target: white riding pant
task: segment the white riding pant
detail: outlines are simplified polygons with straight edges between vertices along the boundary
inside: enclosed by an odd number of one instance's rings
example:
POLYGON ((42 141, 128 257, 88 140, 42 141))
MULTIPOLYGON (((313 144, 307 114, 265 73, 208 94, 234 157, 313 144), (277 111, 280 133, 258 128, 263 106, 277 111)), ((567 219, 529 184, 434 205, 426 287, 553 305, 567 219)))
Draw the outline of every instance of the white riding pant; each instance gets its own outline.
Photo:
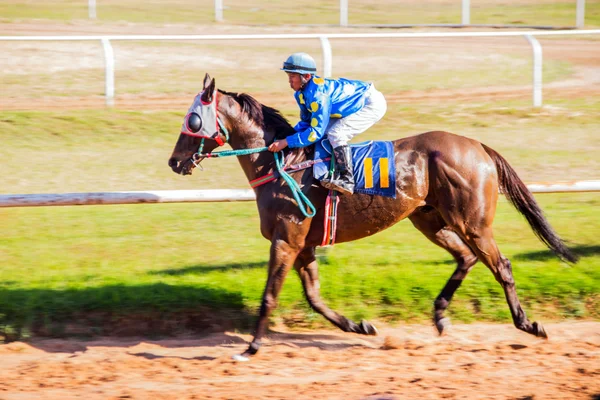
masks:
POLYGON ((333 148, 347 144, 353 137, 365 131, 381 119, 387 111, 387 103, 382 93, 379 92, 372 83, 365 95, 365 103, 362 109, 344 118, 338 119, 331 119, 326 129, 326 134, 333 148))

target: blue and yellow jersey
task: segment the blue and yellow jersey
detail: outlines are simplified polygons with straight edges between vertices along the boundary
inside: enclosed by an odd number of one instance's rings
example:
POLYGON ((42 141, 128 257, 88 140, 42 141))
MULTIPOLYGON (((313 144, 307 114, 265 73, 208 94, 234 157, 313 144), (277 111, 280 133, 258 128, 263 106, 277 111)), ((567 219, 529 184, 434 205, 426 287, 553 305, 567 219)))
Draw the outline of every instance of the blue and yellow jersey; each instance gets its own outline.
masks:
POLYGON ((326 79, 314 75, 303 88, 295 93, 295 97, 300 109, 300 120, 295 127, 296 133, 287 137, 288 146, 291 148, 308 146, 323 138, 326 129, 331 118, 343 118, 360 110, 364 105, 364 95, 370 87, 370 83, 342 78, 336 79, 326 79))

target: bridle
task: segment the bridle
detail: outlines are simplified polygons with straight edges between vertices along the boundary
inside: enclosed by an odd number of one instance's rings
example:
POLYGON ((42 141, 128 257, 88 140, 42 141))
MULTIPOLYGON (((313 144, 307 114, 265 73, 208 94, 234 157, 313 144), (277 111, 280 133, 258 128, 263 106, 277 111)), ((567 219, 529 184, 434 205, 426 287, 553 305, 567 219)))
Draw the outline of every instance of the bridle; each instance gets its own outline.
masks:
POLYGON ((194 112, 188 113, 185 118, 181 133, 182 134, 194 137, 200 137, 201 139, 197 152, 192 155, 186 163, 190 162, 201 170, 204 170, 200 164, 203 159, 211 156, 210 153, 202 153, 206 139, 213 140, 217 143, 219 147, 223 146, 228 143, 230 138, 229 133, 218 112, 218 96, 219 92, 215 88, 214 92, 215 94, 211 102, 207 103, 202 100, 202 92, 198 94, 192 107, 193 109, 199 97, 201 104, 209 107, 201 107, 200 113, 194 112), (209 120, 213 118, 216 122, 215 126, 216 130, 210 137, 205 133, 203 117, 199 114, 204 114, 209 120), (195 126, 191 127, 189 121, 194 117, 195 126), (204 110, 206 109, 208 110, 208 115, 204 110))
MULTIPOLYGON (((217 121, 219 126, 219 130, 208 140, 215 140, 219 147, 224 146, 229 140, 229 133, 227 129, 218 116, 217 117, 217 121), (224 136, 225 140, 220 135, 224 136)), ((200 163, 206 158, 212 157, 211 153, 202 153, 204 146, 206 138, 202 137, 199 147, 196 153, 192 154, 189 161, 202 171, 203 169, 200 163)))

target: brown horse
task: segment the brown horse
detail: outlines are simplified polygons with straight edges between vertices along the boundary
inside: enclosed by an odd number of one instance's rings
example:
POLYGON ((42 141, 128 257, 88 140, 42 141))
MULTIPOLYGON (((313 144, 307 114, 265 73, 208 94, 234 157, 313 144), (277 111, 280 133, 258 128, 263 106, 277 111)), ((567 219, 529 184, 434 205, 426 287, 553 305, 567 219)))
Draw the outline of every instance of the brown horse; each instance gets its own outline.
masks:
MULTIPOLYGON (((492 227, 499 189, 527 220, 535 233, 557 256, 566 261, 577 262, 576 258, 552 229, 532 195, 507 161, 494 150, 475 140, 441 131, 432 131, 394 141, 396 177, 396 198, 358 194, 342 197, 338 208, 337 243, 353 241, 379 232, 406 218, 433 243, 447 250, 457 262, 456 269, 434 303, 434 321, 440 335, 450 323, 444 315, 454 293, 477 261, 482 261, 491 271, 503 289, 516 327, 535 336, 548 338, 541 324, 529 321, 518 299, 510 261, 501 254, 493 236, 492 227)), ((373 325, 365 321, 358 324, 331 310, 320 297, 315 248, 320 245, 323 234, 324 203, 328 192, 313 179, 312 168, 291 174, 317 209, 313 219, 303 215, 293 197, 290 188, 282 179, 255 188, 262 235, 271 242, 268 276, 254 338, 242 357, 254 355, 258 350, 267 327, 269 314, 276 306, 279 293, 288 272, 293 265, 300 277, 310 306, 343 331, 369 335, 378 333, 373 325)), ((265 147, 276 139, 290 135, 295 131, 277 110, 261 104, 249 95, 232 93, 216 90, 215 81, 206 74, 200 102, 196 102, 196 116, 206 113, 211 103, 218 117, 220 127, 213 128, 213 140, 207 140, 202 155, 218 147, 217 142, 227 141, 233 149, 248 149, 265 147)), ((192 158, 198 150, 202 139, 188 134, 180 134, 168 164, 178 174, 190 174, 196 164, 192 158)), ((274 154, 267 151, 237 157, 249 181, 271 173, 275 167, 274 154)), ((288 149, 286 164, 291 165, 311 158, 312 148, 288 149)))

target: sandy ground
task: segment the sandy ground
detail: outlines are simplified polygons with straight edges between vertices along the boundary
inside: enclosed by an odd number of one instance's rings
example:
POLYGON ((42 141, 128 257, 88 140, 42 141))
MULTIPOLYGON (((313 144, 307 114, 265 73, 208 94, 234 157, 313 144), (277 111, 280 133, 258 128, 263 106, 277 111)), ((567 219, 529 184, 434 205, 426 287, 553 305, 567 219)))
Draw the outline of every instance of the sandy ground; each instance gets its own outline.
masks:
POLYGON ((84 397, 90 399, 368 399, 600 399, 600 322, 565 322, 545 325, 551 339, 545 341, 522 333, 510 325, 479 324, 454 326, 446 336, 438 337, 431 326, 411 326, 381 327, 378 337, 364 337, 332 330, 294 332, 272 331, 260 352, 248 362, 234 362, 232 356, 245 350, 250 336, 231 332, 218 333, 202 338, 179 338, 163 340, 112 338, 90 341, 62 340, 35 340, 29 343, 16 342, 0 346, 0 399, 67 399, 84 397))

